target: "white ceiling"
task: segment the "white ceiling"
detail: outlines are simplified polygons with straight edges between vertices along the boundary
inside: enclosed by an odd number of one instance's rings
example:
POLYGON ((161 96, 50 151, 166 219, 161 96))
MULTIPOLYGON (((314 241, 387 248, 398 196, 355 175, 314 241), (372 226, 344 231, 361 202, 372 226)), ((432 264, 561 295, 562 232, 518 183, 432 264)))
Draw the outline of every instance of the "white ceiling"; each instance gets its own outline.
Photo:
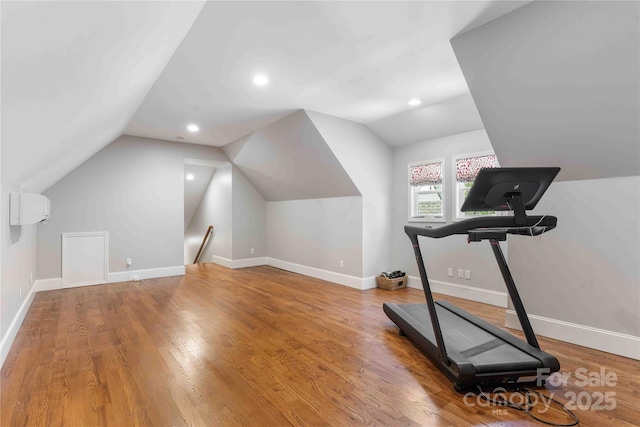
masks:
POLYGON ((395 130, 383 138, 394 146, 454 127, 460 119, 454 115, 427 121, 406 103, 413 96, 422 99, 423 107, 469 94, 449 41, 454 35, 522 6, 526 1, 480 0, 476 1, 372 2, 206 2, 133 1, 111 2, 0 2, 2 49, 2 176, 28 191, 42 192, 123 133, 172 140, 181 135, 188 142, 221 146, 303 108, 367 124, 381 132, 380 122, 395 130), (257 88, 250 82, 257 71, 267 73, 272 81, 267 87, 257 88), (187 134, 185 125, 195 121, 203 129, 197 134, 187 134))
POLYGON ((112 141, 120 136, 143 99, 175 51, 203 6, 203 2, 10 2, 2 1, 1 6, 2 122, 2 176, 29 191, 42 192, 112 141))
POLYGON ((411 110, 379 119, 366 125, 382 139, 393 146, 398 146, 476 130, 483 129, 483 124, 471 94, 467 93, 421 108, 411 110))
POLYGON ((441 134, 461 123, 466 131, 471 120, 482 127, 473 102, 463 115, 449 110, 429 121, 430 113, 416 114, 420 107, 411 107, 406 103, 412 98, 421 98, 423 107, 432 111, 429 105, 470 94, 452 49, 449 40, 463 29, 481 24, 523 5, 523 1, 325 2, 216 2, 207 3, 177 51, 147 95, 125 132, 132 135, 172 140, 179 136, 189 142, 218 146, 222 146, 302 108, 366 124, 393 145, 418 141, 425 135, 441 134), (251 81, 257 72, 268 74, 270 82, 266 87, 256 87, 251 81), (189 134, 185 128, 192 121, 202 128, 197 134, 189 134))

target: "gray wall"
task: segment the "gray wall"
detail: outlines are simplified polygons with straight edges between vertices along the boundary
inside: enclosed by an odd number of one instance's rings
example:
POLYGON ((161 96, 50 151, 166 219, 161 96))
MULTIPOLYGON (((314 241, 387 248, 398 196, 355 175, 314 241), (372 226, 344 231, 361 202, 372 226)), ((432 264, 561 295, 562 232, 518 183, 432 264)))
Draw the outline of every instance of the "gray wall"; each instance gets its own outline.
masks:
MULTIPOLYGON (((416 262, 410 242, 404 231, 404 226, 408 224, 408 164, 412 162, 437 158, 444 158, 445 174, 445 202, 447 206, 445 210, 446 221, 450 223, 453 217, 455 172, 453 168, 453 156, 493 150, 491 144, 483 129, 395 148, 393 152, 393 198, 392 251, 393 268, 403 270, 413 276, 419 276, 416 262)), ((502 292, 506 292, 501 275, 494 258, 493 253, 486 242, 467 244, 466 236, 453 236, 448 238, 438 239, 421 238, 420 242, 429 279, 502 292), (459 279, 455 272, 459 268, 471 270, 471 280, 459 279), (454 267, 454 277, 447 277, 447 267, 454 267)), ((439 226, 443 223, 410 223, 417 226, 424 225, 439 226)))
POLYGON ((205 231, 209 225, 214 225, 214 231, 200 258, 200 262, 211 262, 214 256, 220 257, 228 260, 234 260, 261 257, 266 255, 266 203, 260 194, 236 167, 231 164, 217 168, 205 193, 185 233, 185 264, 192 263, 202 240, 205 231), (253 247, 254 253, 250 253, 253 247))
POLYGON ((38 278, 61 278, 61 234, 65 232, 109 231, 109 272, 127 271, 126 258, 133 258, 132 270, 167 267, 183 265, 184 220, 183 213, 183 167, 185 159, 198 159, 218 161, 229 161, 222 151, 213 147, 177 143, 126 136, 122 136, 66 176, 46 191, 45 195, 51 199, 52 211, 51 219, 41 226, 38 238, 38 278))
POLYGON ((232 188, 231 173, 232 165, 227 165, 216 168, 209 184, 185 232, 185 264, 192 263, 202 242, 204 234, 209 225, 213 225, 214 229, 200 257, 199 263, 211 262, 213 256, 218 256, 230 260, 232 256, 232 188))
POLYGON ((371 277, 391 268, 391 220, 392 198, 391 194, 392 170, 392 149, 368 128, 361 124, 309 111, 307 114, 362 195, 362 256, 363 260, 362 277, 371 277))
POLYGON ((262 196, 253 186, 240 170, 234 166, 232 169, 232 231, 233 235, 232 258, 234 260, 261 257, 266 256, 266 203, 262 196), (250 253, 253 247, 254 253, 250 253))
MULTIPOLYGON (((4 337, 11 322, 17 314, 19 308, 31 289, 30 274, 35 278, 37 270, 37 238, 39 225, 9 226, 9 192, 20 192, 21 189, 3 178, 1 182, 1 204, 2 208, 0 213, 1 257, 0 302, 1 306, 0 315, 0 340, 4 337), (20 296, 20 290, 22 294, 22 300, 20 296)), ((2 350, 9 351, 8 348, 2 350)))
POLYGON ((186 163, 184 166, 184 217, 185 231, 191 221, 195 212, 207 189, 216 167, 212 165, 195 165, 186 163), (191 180, 187 180, 186 178, 190 173, 194 178, 191 180))
POLYGON ((632 177, 560 182, 553 183, 533 213, 558 216, 558 227, 539 238, 509 237, 509 260, 511 269, 529 313, 549 318, 640 337, 640 223, 640 176, 632 177))
POLYGON ((638 269, 640 234, 639 226, 640 124, 640 78, 640 3, 620 1, 570 1, 544 2, 536 1, 453 39, 452 44, 498 158, 504 166, 559 166, 563 169, 534 212, 558 216, 558 227, 540 238, 510 237, 508 241, 510 266, 529 314, 640 337, 640 273, 638 269))
POLYGON ((330 198, 274 202, 266 202, 266 227, 267 257, 357 277, 362 277, 362 197, 355 197, 330 198), (344 268, 339 268, 340 260, 344 260, 344 268))
POLYGON ((604 178, 637 175, 640 165, 640 77, 640 3, 636 1, 535 1, 451 40, 451 42, 487 132, 500 160, 508 166, 559 166, 563 169, 555 181, 604 178))
MULTIPOLYGON (((233 259, 244 259, 266 255, 279 260, 335 272, 362 277, 363 231, 363 200, 350 172, 346 171, 344 163, 305 111, 298 111, 222 148, 234 164, 233 185, 233 259), (339 267, 341 259, 345 267, 339 267), (356 235, 360 241, 353 240, 356 235)), ((367 154, 362 150, 362 142, 350 138, 342 144, 349 143, 361 150, 351 156, 360 160, 367 154)), ((384 169, 380 178, 372 178, 384 190, 384 169)), ((375 248, 379 253, 388 253, 388 244, 375 248)), ((378 138, 374 142, 390 151, 378 138)), ((379 224, 383 236, 387 228, 379 224)), ((373 144, 370 149, 379 149, 373 144)))

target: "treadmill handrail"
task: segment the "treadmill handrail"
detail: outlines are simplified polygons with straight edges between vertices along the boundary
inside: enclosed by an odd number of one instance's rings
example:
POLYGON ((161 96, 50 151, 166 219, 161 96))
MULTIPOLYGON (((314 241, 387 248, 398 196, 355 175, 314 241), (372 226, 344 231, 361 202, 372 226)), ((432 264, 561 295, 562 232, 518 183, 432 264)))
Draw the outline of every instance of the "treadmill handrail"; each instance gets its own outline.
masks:
POLYGON ((418 235, 409 235, 414 250, 414 254, 417 262, 423 288, 435 338, 439 357, 442 363, 448 366, 450 364, 439 320, 436 311, 435 305, 430 287, 428 278, 418 239, 418 235))
POLYGON ((518 292, 512 276, 503 253, 500 247, 499 241, 495 240, 490 240, 491 246, 492 249, 507 288, 508 294, 515 310, 525 336, 529 345, 539 349, 540 347, 532 327, 529 320, 524 306, 518 292))
POLYGON ((405 232, 410 236, 422 236, 434 238, 440 238, 458 234, 467 234, 472 231, 482 231, 482 229, 500 229, 507 234, 530 235, 538 235, 555 228, 557 223, 557 218, 549 215, 543 216, 527 216, 525 224, 517 224, 515 218, 511 216, 501 217, 497 216, 472 218, 438 227, 434 228, 408 225, 404 226, 405 232))

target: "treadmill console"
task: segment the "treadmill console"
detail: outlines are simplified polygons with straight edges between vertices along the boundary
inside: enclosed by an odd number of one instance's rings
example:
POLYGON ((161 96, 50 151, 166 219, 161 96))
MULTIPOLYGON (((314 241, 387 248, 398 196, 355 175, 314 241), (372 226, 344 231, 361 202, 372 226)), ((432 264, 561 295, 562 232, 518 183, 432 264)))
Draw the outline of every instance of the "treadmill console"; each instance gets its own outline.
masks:
POLYGON ((462 206, 460 211, 494 211, 515 210, 513 199, 517 196, 521 198, 524 209, 529 210, 534 208, 560 170, 558 167, 536 167, 522 168, 487 168, 481 169, 462 206))

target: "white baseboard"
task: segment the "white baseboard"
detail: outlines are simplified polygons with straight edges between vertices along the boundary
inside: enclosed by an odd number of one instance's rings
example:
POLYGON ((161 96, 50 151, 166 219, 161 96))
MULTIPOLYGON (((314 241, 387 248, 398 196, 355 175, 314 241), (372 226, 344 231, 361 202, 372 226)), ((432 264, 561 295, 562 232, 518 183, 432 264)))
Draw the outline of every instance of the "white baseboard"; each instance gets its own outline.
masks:
MULTIPOLYGON (((116 272, 112 272, 108 273, 107 283, 116 283, 134 280, 135 276, 139 280, 185 275, 185 265, 180 266, 166 267, 149 269, 145 269, 116 272)), ((35 292, 63 289, 65 287, 61 278, 51 278, 47 279, 40 279, 35 281, 33 288, 35 292)), ((105 284, 102 282, 88 282, 67 286, 67 288, 105 284)))
POLYGON ((268 265, 285 270, 312 277, 338 284, 361 290, 376 288, 375 278, 362 278, 321 269, 272 258, 266 258, 268 265))
MULTIPOLYGON (((640 337, 615 332, 572 323, 540 316, 528 314, 528 318, 536 334, 563 341, 630 358, 640 360, 640 337)), ((505 326, 513 329, 522 330, 520 323, 514 310, 508 309, 505 312, 505 326)))
POLYGON ((265 257, 250 258, 244 259, 232 260, 214 255, 212 258, 212 262, 223 266, 232 269, 251 267, 263 265, 267 265, 267 258, 265 257))
POLYGON ((376 288, 377 284, 374 276, 362 278, 298 264, 273 258, 265 257, 261 257, 235 260, 213 255, 212 262, 231 269, 250 267, 263 265, 267 265, 293 272, 361 290, 376 288))
POLYGON ((138 280, 150 279, 174 276, 180 276, 185 274, 185 268, 184 264, 179 266, 165 267, 158 268, 113 272, 108 273, 108 283, 113 283, 130 281, 137 277, 138 280))
MULTIPOLYGON (((430 287, 432 292, 462 298, 469 300, 506 308, 508 297, 506 292, 501 292, 452 283, 435 280, 429 280, 430 287)), ((421 279, 415 276, 409 276, 408 287, 423 290, 421 279)))
POLYGON ((249 258, 245 259, 233 260, 233 267, 234 269, 238 268, 242 268, 258 266, 265 265, 267 264, 267 257, 259 257, 257 258, 249 258))
POLYGON ((35 292, 62 289, 63 285, 62 278, 51 278, 49 279, 40 279, 35 281, 33 287, 35 290, 35 292))
POLYGON ((233 268, 233 261, 229 259, 214 255, 211 259, 212 262, 223 266, 229 268, 233 268))
POLYGON ((376 276, 372 276, 370 277, 366 277, 361 279, 362 283, 362 290, 378 288, 377 287, 376 276))
POLYGON ((102 280, 98 280, 98 281, 76 282, 78 283, 69 284, 65 286, 63 284, 63 288, 68 288, 66 289, 81 287, 99 285, 101 285, 107 283, 102 280))
POLYGON ((27 313, 35 297, 36 291, 35 282, 27 296, 23 301, 18 311, 9 326, 0 343, 0 368, 3 365, 27 313))

